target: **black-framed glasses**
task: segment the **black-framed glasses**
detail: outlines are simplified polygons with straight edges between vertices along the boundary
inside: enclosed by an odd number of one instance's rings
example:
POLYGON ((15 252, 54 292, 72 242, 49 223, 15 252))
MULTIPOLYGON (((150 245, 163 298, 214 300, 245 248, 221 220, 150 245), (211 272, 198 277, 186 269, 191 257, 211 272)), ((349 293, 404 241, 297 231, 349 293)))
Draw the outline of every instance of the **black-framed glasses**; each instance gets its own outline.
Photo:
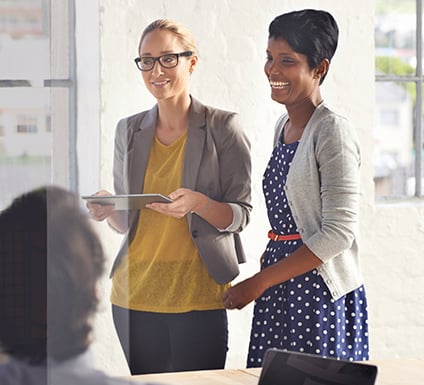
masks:
POLYGON ((186 52, 165 54, 157 57, 152 57, 146 56, 138 57, 134 59, 138 69, 142 71, 148 71, 152 70, 157 60, 161 66, 165 68, 173 68, 177 66, 180 56, 184 57, 188 57, 193 55, 193 51, 184 51, 186 52))

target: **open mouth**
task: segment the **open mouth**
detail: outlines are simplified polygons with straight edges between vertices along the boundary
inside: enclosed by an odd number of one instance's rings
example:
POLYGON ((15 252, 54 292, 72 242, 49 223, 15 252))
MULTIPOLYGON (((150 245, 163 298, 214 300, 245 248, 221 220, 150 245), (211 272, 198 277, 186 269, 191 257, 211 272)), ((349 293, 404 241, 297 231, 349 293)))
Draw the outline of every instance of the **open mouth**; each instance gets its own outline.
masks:
POLYGON ((171 81, 167 80, 162 80, 164 81, 157 81, 151 82, 152 85, 156 87, 162 87, 169 83, 171 81))
POLYGON ((274 81, 270 81, 269 83, 271 87, 272 88, 276 89, 280 89, 287 88, 289 84, 288 82, 282 82, 274 81))

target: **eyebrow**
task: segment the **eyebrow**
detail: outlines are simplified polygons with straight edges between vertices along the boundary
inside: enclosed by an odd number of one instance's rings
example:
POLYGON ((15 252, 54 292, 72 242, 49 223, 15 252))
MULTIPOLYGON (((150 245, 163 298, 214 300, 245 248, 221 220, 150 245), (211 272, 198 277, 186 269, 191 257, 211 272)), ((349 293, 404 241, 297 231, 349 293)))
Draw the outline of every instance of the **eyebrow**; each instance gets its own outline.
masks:
MULTIPOLYGON (((279 56, 283 56, 292 55, 296 52, 280 52, 276 55, 279 56)), ((266 50, 266 51, 267 54, 271 54, 272 53, 271 50, 266 50)))
MULTIPOLYGON (((166 51, 161 51, 160 54, 161 55, 174 53, 177 51, 173 50, 168 50, 166 51)), ((153 56, 151 52, 145 52, 147 53, 142 53, 141 56, 153 56)))

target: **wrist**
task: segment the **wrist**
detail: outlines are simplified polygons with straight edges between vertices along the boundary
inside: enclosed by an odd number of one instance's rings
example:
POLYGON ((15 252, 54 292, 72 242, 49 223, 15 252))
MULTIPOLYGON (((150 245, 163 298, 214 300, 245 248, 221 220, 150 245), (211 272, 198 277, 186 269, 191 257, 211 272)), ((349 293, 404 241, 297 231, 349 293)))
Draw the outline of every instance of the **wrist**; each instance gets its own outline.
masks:
POLYGON ((254 275, 253 277, 255 281, 255 284, 261 292, 262 293, 264 292, 272 286, 273 285, 269 282, 268 281, 266 272, 263 270, 254 275))
POLYGON ((211 202, 211 200, 209 196, 204 195, 207 199, 206 201, 200 209, 193 211, 198 215, 200 215, 205 213, 209 210, 211 202))

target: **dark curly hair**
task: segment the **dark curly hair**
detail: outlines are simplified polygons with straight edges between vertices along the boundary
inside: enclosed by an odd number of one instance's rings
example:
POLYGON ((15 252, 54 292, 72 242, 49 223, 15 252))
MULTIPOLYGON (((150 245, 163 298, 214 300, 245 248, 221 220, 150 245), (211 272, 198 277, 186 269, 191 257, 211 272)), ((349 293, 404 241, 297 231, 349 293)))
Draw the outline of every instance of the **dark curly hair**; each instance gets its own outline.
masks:
MULTIPOLYGON (((322 10, 306 9, 303 10, 286 13, 276 17, 269 25, 269 38, 280 39, 284 39, 294 51, 306 55, 310 69, 314 69, 325 59, 331 60, 337 48, 339 31, 336 21, 331 14, 322 10)), ((321 79, 321 85, 326 75, 326 73, 321 79)))
POLYGON ((91 330, 90 317, 97 309, 98 301, 96 293, 96 284, 103 272, 104 256, 100 241, 86 216, 79 207, 79 202, 76 195, 59 187, 47 186, 29 192, 15 199, 9 207, 0 213, 0 304, 0 341, 5 352, 24 361, 35 364, 46 362, 47 355, 58 361, 63 361, 84 352, 90 344, 90 334, 91 330))

